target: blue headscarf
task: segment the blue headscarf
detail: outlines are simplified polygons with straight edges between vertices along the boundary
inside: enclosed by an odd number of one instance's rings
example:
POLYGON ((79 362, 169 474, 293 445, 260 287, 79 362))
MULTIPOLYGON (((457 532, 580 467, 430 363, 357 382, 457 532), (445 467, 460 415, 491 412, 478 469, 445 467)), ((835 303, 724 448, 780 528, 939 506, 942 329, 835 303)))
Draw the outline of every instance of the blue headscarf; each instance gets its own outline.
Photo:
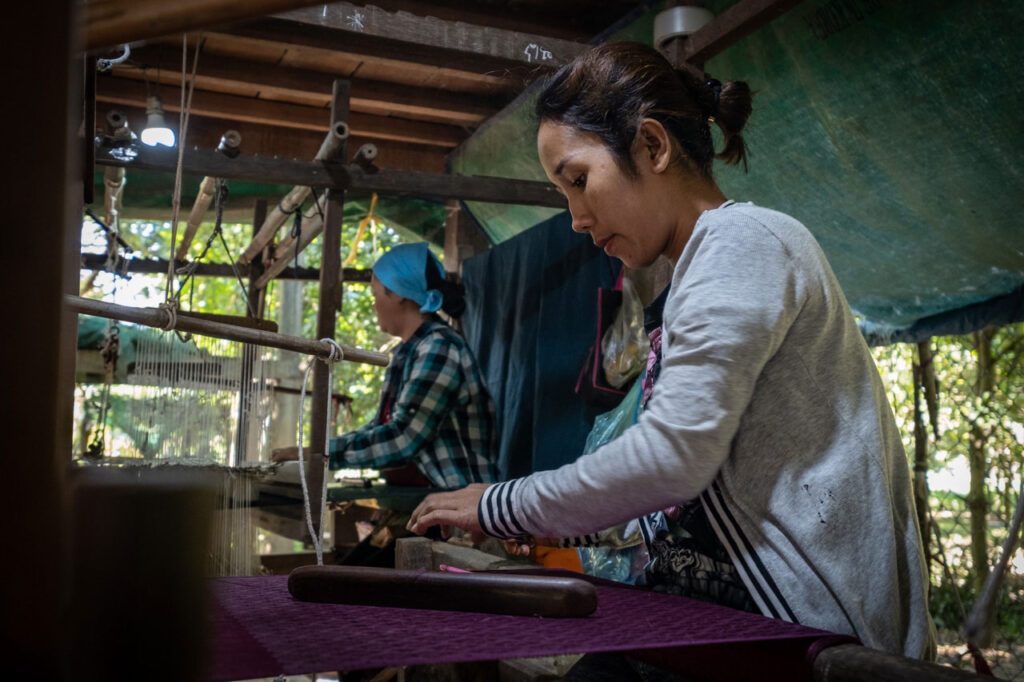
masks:
POLYGON ((373 267, 373 273, 386 288, 402 297, 420 304, 420 313, 434 313, 442 307, 443 299, 442 293, 436 289, 427 289, 426 272, 428 260, 436 267, 440 277, 444 279, 444 271, 439 261, 429 250, 426 242, 419 242, 412 244, 404 244, 394 247, 380 257, 373 267))

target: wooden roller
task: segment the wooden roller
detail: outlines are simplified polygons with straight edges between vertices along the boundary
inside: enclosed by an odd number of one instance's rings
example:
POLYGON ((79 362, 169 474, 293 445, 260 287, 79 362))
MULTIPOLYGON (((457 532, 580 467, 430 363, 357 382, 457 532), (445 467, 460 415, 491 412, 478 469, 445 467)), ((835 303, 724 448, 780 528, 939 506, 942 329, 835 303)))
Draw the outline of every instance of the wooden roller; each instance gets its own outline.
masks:
POLYGON ((289 593, 297 600, 312 602, 491 613, 509 615, 555 617, 585 617, 597 608, 597 591, 592 584, 576 578, 496 573, 451 573, 364 567, 334 566, 304 566, 291 571, 288 582, 289 593))

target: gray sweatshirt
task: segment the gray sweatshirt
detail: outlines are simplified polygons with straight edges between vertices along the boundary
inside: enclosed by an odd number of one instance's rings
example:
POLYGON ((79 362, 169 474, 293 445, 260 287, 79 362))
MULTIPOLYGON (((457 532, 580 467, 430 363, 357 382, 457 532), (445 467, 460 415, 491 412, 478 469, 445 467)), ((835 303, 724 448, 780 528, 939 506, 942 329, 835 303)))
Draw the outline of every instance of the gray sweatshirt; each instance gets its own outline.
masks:
POLYGON ((583 536, 698 497, 759 609, 768 616, 857 637, 867 646, 913 657, 934 658, 934 631, 926 603, 927 573, 913 504, 908 463, 881 380, 839 285, 821 249, 804 225, 786 215, 749 204, 728 203, 701 215, 676 266, 664 312, 662 370, 649 402, 637 423, 611 443, 556 470, 539 472, 487 488, 479 508, 479 522, 487 533, 503 538, 583 536))

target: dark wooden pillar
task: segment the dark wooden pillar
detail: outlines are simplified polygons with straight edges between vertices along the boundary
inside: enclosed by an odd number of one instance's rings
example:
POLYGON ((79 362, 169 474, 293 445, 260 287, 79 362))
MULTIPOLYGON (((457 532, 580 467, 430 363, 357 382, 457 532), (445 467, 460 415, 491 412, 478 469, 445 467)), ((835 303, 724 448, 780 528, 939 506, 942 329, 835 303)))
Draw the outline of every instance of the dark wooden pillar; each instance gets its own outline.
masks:
MULTIPOLYGON (((335 338, 336 315, 341 303, 342 289, 341 256, 341 239, 344 199, 344 191, 327 190, 324 211, 324 229, 323 234, 316 338, 335 338)), ((307 463, 307 479, 311 500, 311 513, 315 525, 320 517, 320 491, 323 484, 323 470, 321 458, 326 451, 326 428, 331 415, 327 402, 332 389, 328 382, 328 368, 324 362, 315 362, 311 410, 310 457, 307 463)), ((339 121, 348 124, 350 85, 346 80, 335 80, 334 84, 331 115, 331 129, 335 130, 339 121)), ((338 154, 339 158, 346 159, 346 145, 343 141, 338 154)))
POLYGON ((0 640, 5 644, 4 671, 9 679, 59 679, 67 580, 66 481, 71 456, 76 318, 61 307, 64 291, 77 291, 78 228, 83 190, 78 131, 82 121, 81 85, 84 66, 72 63, 73 2, 64 0, 52 3, 29 3, 12 9, 13 14, 2 26, 4 62, 17 67, 5 69, 4 88, 9 97, 31 101, 29 110, 11 104, 2 108, 3 129, 18 132, 5 137, 8 158, 23 160, 4 174, 4 188, 21 206, 17 229, 9 231, 6 244, 10 255, 0 272, 1 309, 5 325, 0 381, 9 394, 2 412, 5 447, 4 477, 15 497, 0 526, 0 534, 8 548, 17 548, 18 561, 6 561, 0 587, 0 640))
POLYGON ((458 200, 448 200, 447 205, 447 213, 445 229, 444 252, 444 265, 449 277, 461 275, 461 265, 464 260, 490 248, 490 240, 469 215, 462 209, 461 204, 458 200))

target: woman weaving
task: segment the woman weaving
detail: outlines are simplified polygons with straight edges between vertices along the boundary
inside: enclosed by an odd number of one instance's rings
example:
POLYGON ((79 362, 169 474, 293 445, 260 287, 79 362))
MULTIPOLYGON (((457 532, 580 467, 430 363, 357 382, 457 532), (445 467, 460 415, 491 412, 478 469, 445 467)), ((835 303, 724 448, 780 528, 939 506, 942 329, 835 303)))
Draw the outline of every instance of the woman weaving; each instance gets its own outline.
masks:
MULTIPOLYGON (((329 441, 330 469, 351 466, 397 470, 403 473, 389 480, 396 483, 415 483, 448 489, 497 480, 494 405, 482 381, 481 372, 465 340, 436 314, 440 309, 457 318, 466 306, 454 284, 446 281, 442 267, 423 242, 393 247, 374 264, 371 288, 381 331, 402 338, 388 367, 377 416, 371 423, 329 441)), ((297 455, 297 448, 275 451, 275 460, 290 459, 297 455)))
POLYGON ((755 610, 769 616, 858 637, 868 646, 914 657, 934 657, 933 629, 926 606, 927 577, 904 451, 880 378, 828 262, 809 231, 792 217, 748 203, 729 201, 713 179, 711 123, 721 128, 725 146, 717 156, 728 163, 745 162, 744 127, 751 111, 751 92, 744 82, 705 82, 676 70, 652 48, 617 42, 595 48, 556 72, 537 99, 539 158, 549 178, 567 198, 574 230, 590 235, 597 246, 632 267, 645 267, 663 255, 675 265, 663 312, 660 373, 638 422, 615 440, 561 468, 493 485, 472 485, 462 490, 428 496, 413 514, 408 528, 420 534, 433 525, 452 525, 506 539, 585 536, 661 510, 684 509, 677 533, 702 535, 704 553, 727 565, 740 592, 723 599, 697 581, 678 581, 686 595, 755 610))

